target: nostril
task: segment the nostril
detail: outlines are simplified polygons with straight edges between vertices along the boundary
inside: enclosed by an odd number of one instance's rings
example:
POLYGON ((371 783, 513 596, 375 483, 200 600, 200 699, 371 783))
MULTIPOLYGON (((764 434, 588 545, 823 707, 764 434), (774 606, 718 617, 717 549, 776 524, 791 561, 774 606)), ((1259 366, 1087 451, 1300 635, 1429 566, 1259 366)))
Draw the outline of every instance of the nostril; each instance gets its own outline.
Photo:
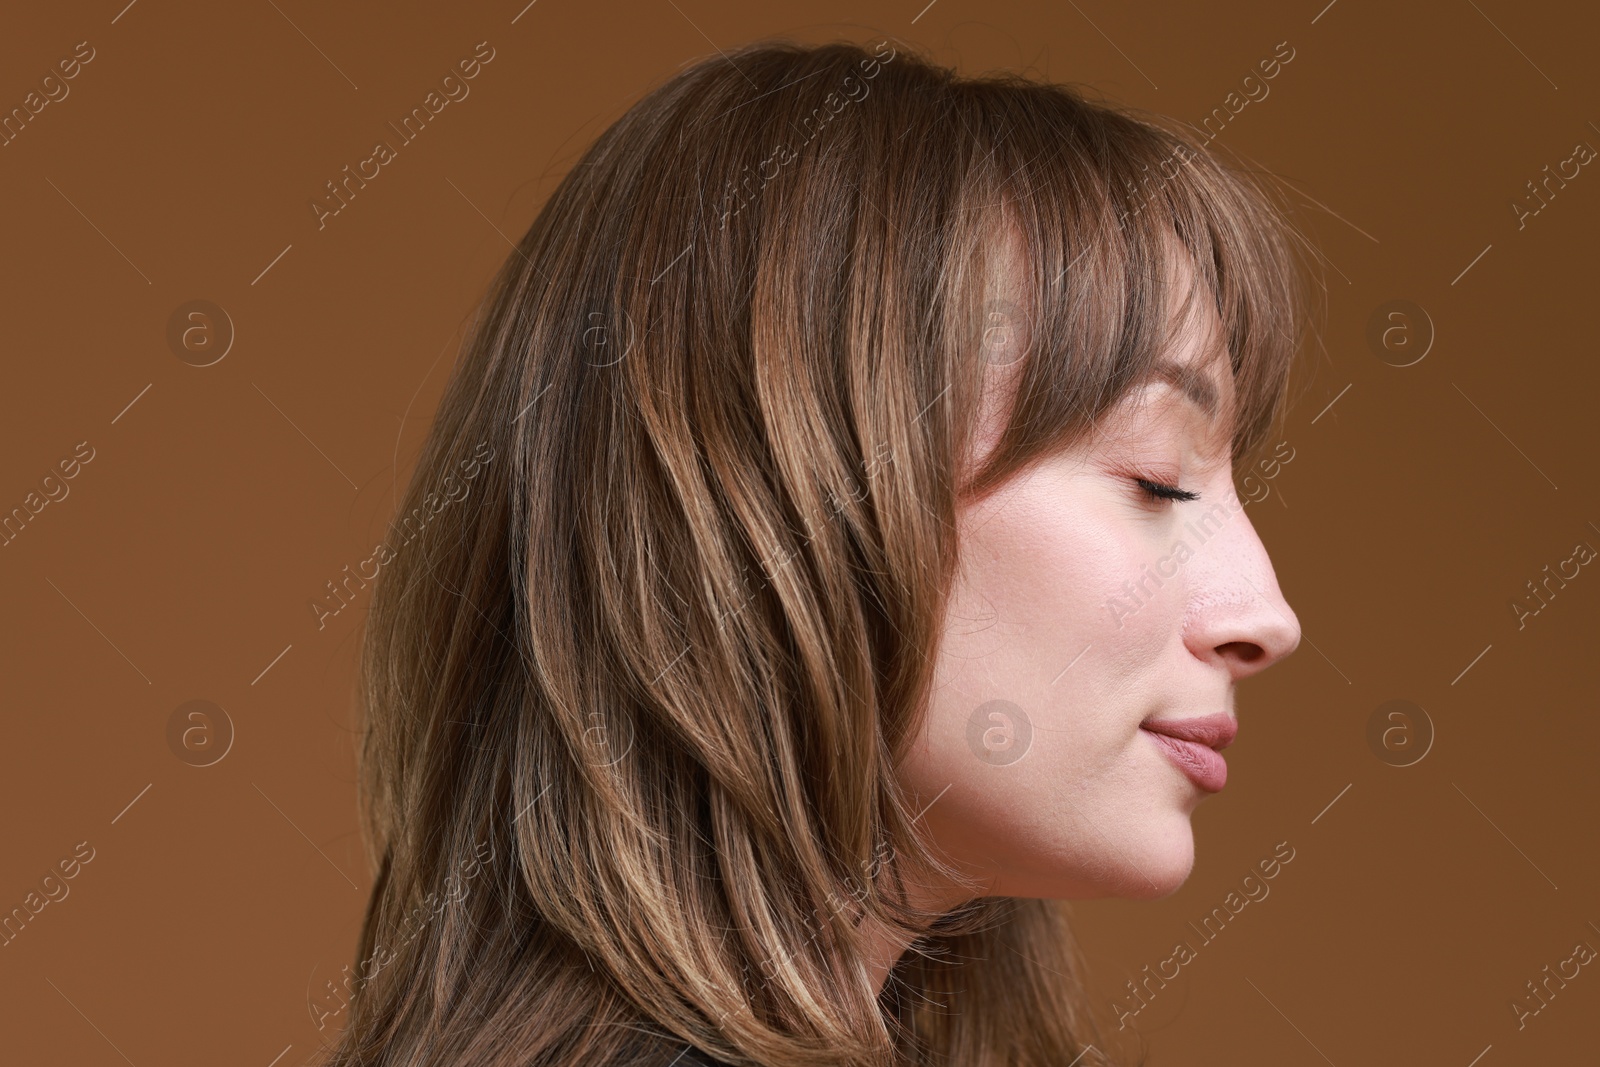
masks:
POLYGON ((1252 642, 1238 641, 1232 641, 1218 646, 1218 652, 1232 656, 1247 664, 1253 664, 1265 657, 1266 653, 1261 646, 1252 642))

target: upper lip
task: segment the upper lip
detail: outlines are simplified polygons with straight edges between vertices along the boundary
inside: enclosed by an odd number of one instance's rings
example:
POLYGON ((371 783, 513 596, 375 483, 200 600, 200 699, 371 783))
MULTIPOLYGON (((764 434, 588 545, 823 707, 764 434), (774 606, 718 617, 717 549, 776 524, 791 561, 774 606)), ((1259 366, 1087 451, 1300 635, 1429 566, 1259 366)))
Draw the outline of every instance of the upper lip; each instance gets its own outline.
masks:
POLYGON ((1234 740, 1238 727, 1237 719, 1227 713, 1216 713, 1202 716, 1147 720, 1141 724, 1141 728, 1180 740, 1195 742, 1217 750, 1228 747, 1234 740))

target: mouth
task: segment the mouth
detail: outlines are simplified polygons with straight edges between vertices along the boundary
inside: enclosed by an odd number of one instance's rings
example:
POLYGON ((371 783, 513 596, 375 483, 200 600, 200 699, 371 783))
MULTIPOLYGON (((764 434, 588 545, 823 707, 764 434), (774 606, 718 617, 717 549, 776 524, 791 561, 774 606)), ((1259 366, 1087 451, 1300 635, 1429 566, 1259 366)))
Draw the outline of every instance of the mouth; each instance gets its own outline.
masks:
POLYGON ((1232 743, 1237 733, 1237 720, 1227 713, 1216 713, 1204 716, 1161 720, 1152 719, 1142 723, 1140 729, 1148 734, 1170 761, 1196 786, 1209 793, 1219 793, 1226 783, 1227 765, 1219 751, 1232 743))

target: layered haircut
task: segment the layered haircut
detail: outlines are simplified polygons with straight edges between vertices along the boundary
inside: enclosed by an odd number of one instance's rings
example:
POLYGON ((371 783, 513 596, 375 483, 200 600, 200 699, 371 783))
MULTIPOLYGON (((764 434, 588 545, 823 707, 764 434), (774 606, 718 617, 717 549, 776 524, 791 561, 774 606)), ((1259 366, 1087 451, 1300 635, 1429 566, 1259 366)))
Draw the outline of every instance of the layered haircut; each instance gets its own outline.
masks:
POLYGON ((378 579, 363 637, 360 784, 365 841, 376 878, 359 943, 358 991, 327 1065, 670 1065, 692 1045, 728 1063, 799 1067, 931 1064, 1059 1067, 1112 1062, 1086 997, 1064 902, 979 896, 946 915, 918 910, 907 889, 930 879, 962 881, 935 853, 893 771, 921 723, 958 553, 959 508, 1037 460, 1092 439, 1096 420, 1149 374, 1177 336, 1169 304, 1184 256, 1191 298, 1211 300, 1222 327, 1213 355, 1229 362, 1236 387, 1234 461, 1250 458, 1279 420, 1307 316, 1301 246, 1274 185, 1209 151, 1202 132, 1012 74, 964 78, 897 42, 811 46, 778 39, 694 63, 631 106, 572 166, 497 275, 469 332, 399 511, 409 515, 466 456, 488 456, 465 502, 441 509, 378 579), (877 992, 865 961, 869 933, 886 931, 912 943, 877 992), (993 451, 976 467, 974 434, 1002 367, 1008 401, 993 451))

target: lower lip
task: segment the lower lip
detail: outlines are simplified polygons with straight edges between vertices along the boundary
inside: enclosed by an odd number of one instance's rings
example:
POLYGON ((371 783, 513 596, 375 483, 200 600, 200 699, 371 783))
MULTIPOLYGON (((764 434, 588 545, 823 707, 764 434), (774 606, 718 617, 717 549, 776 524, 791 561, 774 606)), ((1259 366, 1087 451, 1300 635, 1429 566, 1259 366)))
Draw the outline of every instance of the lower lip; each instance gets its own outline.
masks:
POLYGON ((1180 740, 1148 730, 1141 730, 1155 741, 1163 753, 1176 767, 1198 787, 1208 792, 1215 793, 1223 789, 1227 776, 1227 765, 1223 757, 1213 749, 1196 742, 1180 740))

